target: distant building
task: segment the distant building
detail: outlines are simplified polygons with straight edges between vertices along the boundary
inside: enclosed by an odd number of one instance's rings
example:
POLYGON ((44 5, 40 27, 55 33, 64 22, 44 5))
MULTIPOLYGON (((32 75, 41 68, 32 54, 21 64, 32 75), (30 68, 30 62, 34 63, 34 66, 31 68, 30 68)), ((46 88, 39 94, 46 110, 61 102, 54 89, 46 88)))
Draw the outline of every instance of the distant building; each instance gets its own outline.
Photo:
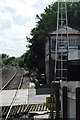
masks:
MULTIPOLYGON (((45 67, 46 79, 48 86, 54 79, 54 70, 55 58, 55 54, 56 40, 56 31, 52 31, 54 32, 49 33, 46 38, 45 43, 45 67)), ((69 61, 72 60, 79 60, 80 58, 80 33, 79 31, 72 28, 68 27, 69 44, 68 61, 69 59, 69 61)), ((64 27, 59 29, 59 34, 60 36, 62 32, 63 35, 63 39, 67 38, 66 37, 66 32, 65 25, 64 27)))

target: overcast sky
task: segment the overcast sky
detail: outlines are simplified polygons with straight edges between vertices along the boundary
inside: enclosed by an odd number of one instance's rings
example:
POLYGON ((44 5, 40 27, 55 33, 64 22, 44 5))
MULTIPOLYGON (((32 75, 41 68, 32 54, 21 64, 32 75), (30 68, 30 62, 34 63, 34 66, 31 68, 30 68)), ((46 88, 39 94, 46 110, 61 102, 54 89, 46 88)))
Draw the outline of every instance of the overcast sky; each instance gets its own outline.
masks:
POLYGON ((0 0, 0 53, 5 53, 9 55, 10 56, 19 56, 23 54, 27 49, 26 47, 27 43, 26 36, 30 37, 30 33, 31 29, 35 27, 36 18, 36 14, 39 14, 43 12, 45 7, 49 4, 52 4, 50 3, 56 0, 0 0))

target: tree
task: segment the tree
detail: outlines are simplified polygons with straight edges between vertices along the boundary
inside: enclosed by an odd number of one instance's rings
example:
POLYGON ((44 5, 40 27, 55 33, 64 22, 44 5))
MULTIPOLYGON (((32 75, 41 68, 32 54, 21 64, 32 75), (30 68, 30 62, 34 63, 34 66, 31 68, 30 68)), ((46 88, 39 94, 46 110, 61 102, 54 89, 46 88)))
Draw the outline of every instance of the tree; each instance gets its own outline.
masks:
MULTIPOLYGON (((46 35, 50 32, 54 30, 56 30, 57 22, 57 12, 58 4, 56 1, 56 3, 49 5, 48 4, 48 8, 47 6, 44 11, 40 16, 38 15, 36 15, 37 21, 36 27, 31 30, 31 34, 32 36, 31 40, 29 37, 27 40, 30 44, 29 47, 29 51, 26 53, 25 58, 25 62, 30 69, 34 69, 34 67, 37 68, 40 73, 43 73, 45 70, 45 43, 46 35)), ((67 3, 68 16, 68 20, 69 26, 74 28, 80 30, 80 16, 79 18, 80 14, 80 2, 75 2, 77 3, 67 3)))
POLYGON ((2 54, 2 58, 7 58, 10 57, 6 54, 2 54))

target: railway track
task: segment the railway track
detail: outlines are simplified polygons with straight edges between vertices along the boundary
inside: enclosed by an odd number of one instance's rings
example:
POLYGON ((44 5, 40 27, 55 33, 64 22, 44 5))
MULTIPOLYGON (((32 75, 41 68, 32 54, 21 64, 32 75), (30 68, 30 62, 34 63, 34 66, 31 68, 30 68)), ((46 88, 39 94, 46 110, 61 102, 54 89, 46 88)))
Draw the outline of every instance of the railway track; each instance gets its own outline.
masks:
POLYGON ((16 67, 8 66, 4 68, 1 73, 2 77, 2 82, 0 81, 2 85, 2 89, 12 77, 12 76, 16 73, 17 69, 16 67))
MULTIPOLYGON (((12 120, 10 119, 12 118, 16 118, 17 117, 18 118, 23 116, 24 115, 28 116, 27 115, 28 113, 33 112, 41 112, 46 111, 44 112, 48 111, 48 107, 47 109, 46 105, 42 104, 31 104, 29 105, 23 105, 13 106, 9 114, 8 119, 12 120)), ((10 107, 8 106, 6 107, 2 107, 2 116, 3 120, 5 120, 5 118, 10 107)))
POLYGON ((10 80, 2 87, 1 91, 5 89, 14 78, 16 76, 17 72, 10 78, 10 80))
MULTIPOLYGON (((1 92, 3 89, 7 90, 12 89, 16 89, 16 91, 13 98, 9 107, 5 108, 6 112, 6 115, 5 120, 7 120, 9 115, 10 115, 13 105, 15 102, 18 92, 18 91, 21 87, 23 80, 23 74, 22 69, 17 69, 16 73, 15 73, 12 77, 2 89, 1 92)), ((3 114, 3 111, 2 112, 3 114)))
POLYGON ((13 75, 1 89, 0 92, 2 92, 4 90, 11 90, 16 89, 16 91, 12 100, 10 106, 6 108, 6 115, 5 120, 7 120, 8 117, 12 109, 13 105, 15 102, 16 96, 17 98, 18 91, 21 87, 23 80, 23 73, 22 69, 18 68, 17 70, 16 68, 16 71, 13 75))
POLYGON ((0 69, 0 73, 2 73, 2 69, 0 69))
POLYGON ((5 68, 0 69, 0 75, 2 72, 3 71, 7 68, 3 67, 5 68))
POLYGON ((6 84, 7 85, 4 85, 1 91, 3 90, 7 90, 11 89, 9 90, 16 89, 15 95, 14 96, 11 102, 10 106, 6 106, 2 107, 2 111, 1 116, 2 116, 2 120, 12 120, 13 117, 15 120, 16 116, 17 118, 21 117, 25 115, 27 118, 27 114, 31 112, 37 112, 46 111, 49 109, 45 107, 47 106, 43 104, 36 104, 24 105, 20 105, 14 106, 15 101, 18 94, 18 90, 21 88, 23 81, 23 71, 21 69, 17 69, 17 71, 15 73, 6 84))
POLYGON ((18 68, 17 70, 16 68, 16 71, 11 77, 3 86, 0 91, 5 90, 10 90, 17 89, 22 78, 22 70, 18 68))

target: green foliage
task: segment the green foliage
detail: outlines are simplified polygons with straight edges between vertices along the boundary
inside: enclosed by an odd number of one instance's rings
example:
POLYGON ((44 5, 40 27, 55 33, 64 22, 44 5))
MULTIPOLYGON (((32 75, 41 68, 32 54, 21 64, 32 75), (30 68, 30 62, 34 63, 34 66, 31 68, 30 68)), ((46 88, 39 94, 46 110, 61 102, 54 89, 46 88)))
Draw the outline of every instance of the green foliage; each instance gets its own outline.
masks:
MULTIPOLYGON (((28 47, 30 48, 26 54, 24 60, 25 63, 29 69, 34 69, 34 67, 37 68, 40 73, 44 73, 45 69, 45 43, 46 35, 50 32, 54 30, 56 30, 57 22, 57 12, 58 4, 56 1, 56 3, 49 5, 48 4, 48 8, 47 6, 44 11, 40 16, 38 15, 36 15, 37 22, 36 27, 31 30, 31 34, 32 36, 31 40, 30 38, 27 38, 27 41, 31 44, 28 47)), ((69 26, 74 28, 80 30, 80 2, 73 3, 69 3, 68 1, 67 6, 68 16, 68 20, 69 26)))
POLYGON ((0 67, 2 67, 6 62, 9 56, 6 54, 1 54, 0 57, 0 67))
POLYGON ((31 70, 30 73, 31 76, 33 77, 37 76, 36 75, 35 71, 31 70))
POLYGON ((80 30, 80 0, 79 2, 67 3, 68 8, 67 6, 68 14, 68 20, 69 26, 70 26, 76 29, 80 30))
POLYGON ((2 58, 0 58, 0 65, 6 65, 17 66, 24 67, 24 54, 20 57, 14 58, 16 57, 9 57, 8 55, 4 54, 2 54, 2 58))
POLYGON ((3 58, 7 58, 10 57, 6 54, 2 54, 1 57, 3 58))
POLYGON ((46 106, 46 102, 44 102, 43 104, 44 108, 46 106))
POLYGON ((11 61, 11 65, 16 66, 24 67, 24 59, 21 55, 21 57, 18 57, 11 61))
MULTIPOLYGON (((45 8, 43 13, 39 16, 40 15, 36 15, 37 22, 36 23, 36 27, 31 30, 31 32, 32 38, 30 38, 26 37, 28 42, 29 42, 28 48, 30 49, 24 54, 20 57, 16 58, 13 57, 9 58, 8 55, 3 54, 2 56, 2 60, 4 64, 8 64, 16 66, 27 67, 30 71, 32 70, 33 72, 35 67, 39 72, 39 74, 44 73, 45 69, 45 45, 46 35, 50 32, 56 30, 57 22, 57 12, 58 4, 56 1, 56 3, 49 5, 45 8)), ((74 3, 68 2, 67 4, 68 20, 68 24, 69 26, 74 28, 80 30, 80 2, 72 2, 74 3)))
MULTIPOLYGON (((56 30, 57 22, 57 12, 58 4, 56 1, 56 3, 49 5, 48 4, 48 8, 47 6, 44 11, 40 16, 38 15, 36 15, 37 22, 36 27, 31 30, 31 34, 32 36, 31 40, 30 38, 27 38, 28 42, 30 43, 29 48, 30 48, 28 52, 26 54, 24 60, 25 63, 29 69, 33 69, 34 67, 38 69, 40 73, 44 73, 45 69, 45 40, 47 33, 52 32, 50 31, 56 30)), ((78 2, 74 3, 67 3, 68 18, 69 26, 73 27, 79 30, 80 30, 80 16, 79 18, 80 14, 80 2, 76 3, 78 2)))
POLYGON ((2 68, 3 64, 1 57, 0 60, 0 68, 2 68))

